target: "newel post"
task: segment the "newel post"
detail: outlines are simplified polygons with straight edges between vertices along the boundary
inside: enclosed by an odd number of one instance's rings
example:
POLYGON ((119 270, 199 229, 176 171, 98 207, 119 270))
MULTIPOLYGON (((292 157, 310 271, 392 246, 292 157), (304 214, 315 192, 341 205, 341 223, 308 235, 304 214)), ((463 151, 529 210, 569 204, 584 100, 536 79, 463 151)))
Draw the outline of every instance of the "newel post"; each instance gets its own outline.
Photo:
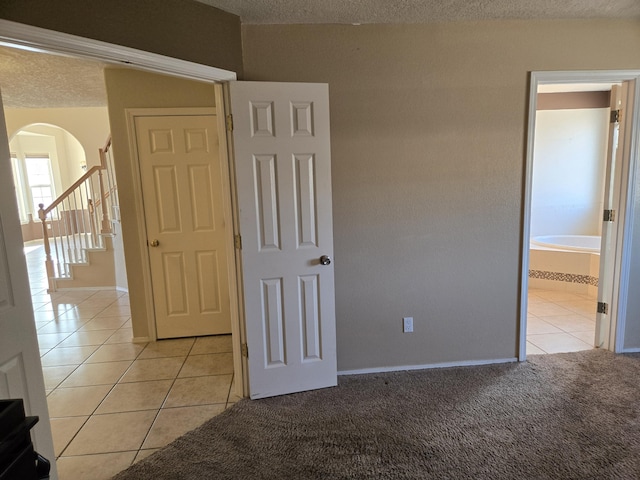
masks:
POLYGON ((45 264, 49 288, 48 291, 51 292, 55 291, 55 287, 53 279, 55 275, 54 270, 53 262, 51 256, 51 251, 49 241, 49 234, 46 221, 46 213, 44 210, 44 204, 40 203, 39 206, 38 216, 41 221, 42 225, 43 233, 43 243, 46 255, 45 264))
POLYGON ((101 231, 102 234, 111 234, 111 224, 109 219, 106 198, 104 186, 103 175, 103 169, 98 170, 99 184, 101 199, 100 203, 102 212, 101 231))

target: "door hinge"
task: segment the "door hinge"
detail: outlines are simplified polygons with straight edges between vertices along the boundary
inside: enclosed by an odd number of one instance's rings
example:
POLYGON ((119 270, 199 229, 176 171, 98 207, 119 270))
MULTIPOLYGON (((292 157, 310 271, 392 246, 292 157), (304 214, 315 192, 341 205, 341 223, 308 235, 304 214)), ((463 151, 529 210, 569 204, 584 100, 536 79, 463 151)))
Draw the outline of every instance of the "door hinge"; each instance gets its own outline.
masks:
POLYGON ((226 127, 227 131, 233 131, 233 118, 231 114, 228 114, 226 117, 226 127))
POLYGON ((621 114, 622 114, 620 109, 616 109, 618 110, 612 110, 610 114, 610 123, 619 123, 621 119, 621 114))
POLYGON ((241 352, 242 356, 248 358, 248 347, 246 343, 242 343, 241 346, 241 352))
POLYGON ((615 221, 615 210, 604 210, 603 215, 603 221, 606 222, 611 222, 615 221))
POLYGON ((597 313, 603 314, 607 314, 608 312, 608 304, 603 302, 598 302, 597 307, 597 313))
POLYGON ((234 244, 235 248, 241 250, 242 248, 242 242, 241 235, 234 235, 234 244))

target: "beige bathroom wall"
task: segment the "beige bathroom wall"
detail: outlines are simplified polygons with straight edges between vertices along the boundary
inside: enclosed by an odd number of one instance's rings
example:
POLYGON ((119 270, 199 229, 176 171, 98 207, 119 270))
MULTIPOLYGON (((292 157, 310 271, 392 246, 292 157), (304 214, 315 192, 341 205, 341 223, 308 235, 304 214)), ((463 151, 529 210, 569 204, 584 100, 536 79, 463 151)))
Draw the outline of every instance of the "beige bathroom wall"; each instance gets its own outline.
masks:
POLYGON ((244 71, 246 80, 327 82, 330 90, 338 357, 339 370, 507 359, 517 357, 526 127, 529 72, 543 70, 640 69, 640 21, 593 21, 503 21, 421 25, 335 25, 243 26, 244 71), (401 317, 414 316, 414 334, 402 334, 401 317))

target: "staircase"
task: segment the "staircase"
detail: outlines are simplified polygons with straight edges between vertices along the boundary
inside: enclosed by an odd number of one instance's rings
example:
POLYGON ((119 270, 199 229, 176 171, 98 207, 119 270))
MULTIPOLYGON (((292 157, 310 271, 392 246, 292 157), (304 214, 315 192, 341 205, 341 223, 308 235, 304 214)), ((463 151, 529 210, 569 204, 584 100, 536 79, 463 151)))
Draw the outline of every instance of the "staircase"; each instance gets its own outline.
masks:
POLYGON ((115 266, 113 248, 113 231, 112 222, 118 218, 119 205, 111 151, 111 137, 106 140, 104 148, 99 149, 100 164, 91 168, 61 195, 45 208, 44 204, 40 204, 38 215, 42 223, 44 246, 46 257, 45 263, 50 293, 61 289, 111 287, 115 286, 115 266))

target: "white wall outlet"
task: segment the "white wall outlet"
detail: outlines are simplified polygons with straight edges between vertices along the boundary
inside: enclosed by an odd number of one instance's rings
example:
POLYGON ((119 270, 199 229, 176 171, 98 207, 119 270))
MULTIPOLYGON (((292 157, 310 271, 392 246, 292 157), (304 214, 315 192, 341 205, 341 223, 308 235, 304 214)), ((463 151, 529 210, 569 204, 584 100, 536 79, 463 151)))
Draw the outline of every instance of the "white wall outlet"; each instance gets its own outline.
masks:
POLYGON ((406 333, 412 333, 413 331, 413 317, 404 317, 403 320, 403 332, 406 333))

